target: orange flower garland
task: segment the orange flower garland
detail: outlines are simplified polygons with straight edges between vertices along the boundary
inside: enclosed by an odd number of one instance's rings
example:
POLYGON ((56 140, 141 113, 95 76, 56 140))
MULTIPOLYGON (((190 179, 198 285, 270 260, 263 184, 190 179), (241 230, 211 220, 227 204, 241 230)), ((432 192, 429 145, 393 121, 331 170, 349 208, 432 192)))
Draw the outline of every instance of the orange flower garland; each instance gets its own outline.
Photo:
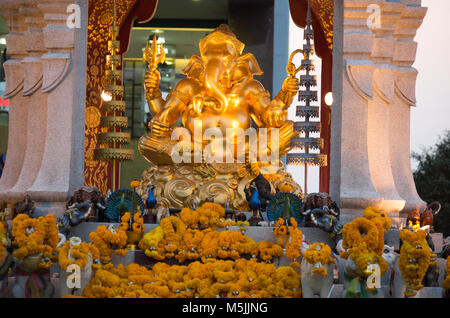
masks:
MULTIPOLYGON (((373 250, 369 250, 365 244, 362 244, 352 248, 351 252, 349 256, 351 260, 353 260, 358 268, 360 268, 365 275, 368 276, 371 274, 366 268, 371 264, 377 264, 380 268, 380 274, 381 276, 385 274, 388 268, 387 263, 383 257, 378 254, 373 250)), ((370 289, 367 287, 366 285, 366 289, 370 289)))
MULTIPOLYGON (((1 241, 0 244, 0 263, 2 262, 4 257, 6 253, 6 250, 5 245, 4 247, 1 241)), ((0 223, 0 237, 2 237, 3 233, 5 233, 6 230, 3 224, 4 223, 0 223)))
POLYGON ((111 298, 175 298, 179 297, 186 298, 198 297, 202 298, 233 297, 247 298, 266 297, 301 297, 300 275, 289 267, 282 267, 276 268, 274 264, 259 263, 253 260, 240 259, 234 262, 230 261, 215 260, 207 263, 194 262, 186 266, 170 266, 164 263, 156 263, 151 270, 145 268, 136 264, 131 264, 127 266, 120 265, 116 267, 104 266, 96 272, 84 291, 84 297, 111 298))
POLYGON ((407 285, 404 293, 408 298, 416 295, 418 290, 422 289, 424 287, 421 283, 430 265, 435 265, 430 261, 437 256, 431 252, 431 251, 426 240, 427 233, 421 229, 415 232, 405 229, 400 232, 400 238, 403 243, 400 250, 399 267, 404 280, 407 285))
POLYGON ((102 225, 97 227, 96 231, 89 234, 89 237, 92 243, 97 247, 100 252, 100 260, 103 262, 110 262, 113 251, 116 255, 123 256, 127 254, 128 250, 129 249, 125 248, 127 241, 127 236, 125 231, 121 229, 115 230, 115 234, 104 225, 102 225))
POLYGON ((381 255, 383 251, 384 247, 384 237, 386 230, 390 229, 392 225, 390 218, 386 214, 385 212, 381 210, 374 207, 368 207, 364 210, 363 217, 373 222, 378 229, 379 235, 378 242, 378 246, 376 249, 377 254, 381 255))
POLYGON ((278 218, 276 221, 274 230, 273 231, 273 232, 275 236, 284 235, 288 234, 288 229, 286 225, 285 224, 285 220, 281 218, 278 218))
POLYGON ((314 268, 311 273, 318 274, 324 276, 329 275, 324 265, 331 264, 335 263, 335 260, 331 256, 331 252, 332 254, 331 248, 327 245, 323 243, 314 243, 304 252, 303 256, 306 261, 311 264, 319 263, 323 265, 319 268, 314 268))
POLYGON ((121 221, 119 226, 121 230, 126 231, 130 230, 129 229, 130 224, 131 214, 130 212, 125 212, 122 216, 120 220, 121 221))
POLYGON ((272 242, 264 241, 262 241, 258 243, 258 247, 261 259, 267 262, 275 258, 281 257, 283 254, 283 250, 281 246, 272 242))
POLYGON ((54 217, 52 214, 48 214, 44 217, 39 217, 38 219, 32 218, 25 214, 19 214, 13 221, 13 227, 12 234, 14 238, 14 244, 19 247, 13 252, 13 256, 19 259, 23 259, 31 255, 42 254, 42 260, 48 259, 45 261, 41 261, 38 266, 42 269, 49 269, 57 259, 56 254, 55 256, 56 247, 59 241, 58 231, 54 217))
POLYGON ((78 245, 73 245, 72 249, 68 240, 62 247, 58 249, 58 254, 59 264, 62 269, 66 270, 69 265, 73 264, 77 264, 80 268, 84 268, 88 261, 89 253, 94 261, 99 258, 99 252, 97 248, 92 244, 84 242, 78 245), (70 251, 70 256, 72 259, 69 258, 69 249, 70 251))
POLYGON ((344 225, 342 233, 343 247, 345 249, 350 249, 363 243, 371 250, 375 250, 379 245, 379 232, 377 227, 374 223, 369 220, 365 218, 357 218, 352 221, 344 225))
POLYGON ((442 287, 445 291, 449 291, 450 289, 450 256, 447 257, 446 266, 446 277, 443 281, 442 283, 442 287))
MULTIPOLYGON (((291 226, 289 226, 289 233, 290 237, 289 240, 286 245, 286 255, 289 259, 294 260, 295 260, 301 255, 300 250, 302 242, 303 235, 302 232, 298 227, 298 225, 297 221, 293 218, 291 218, 290 221, 291 226)), ((292 265, 296 268, 295 264, 292 265)))

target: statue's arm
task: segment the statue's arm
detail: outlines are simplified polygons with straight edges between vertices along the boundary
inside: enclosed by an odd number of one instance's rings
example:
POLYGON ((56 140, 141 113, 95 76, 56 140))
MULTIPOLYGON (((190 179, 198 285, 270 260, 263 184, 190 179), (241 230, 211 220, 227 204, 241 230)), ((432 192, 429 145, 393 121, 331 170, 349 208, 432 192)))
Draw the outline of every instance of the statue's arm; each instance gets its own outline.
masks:
POLYGON ((283 110, 284 104, 280 98, 276 98, 271 100, 269 92, 265 90, 263 86, 259 81, 254 80, 247 85, 245 95, 246 102, 249 106, 250 114, 258 126, 263 127, 280 127, 283 123, 287 115, 287 111, 283 110))
POLYGON ((297 78, 293 77, 287 77, 284 81, 281 89, 275 98, 275 100, 279 101, 283 104, 283 108, 288 108, 291 104, 299 88, 299 82, 297 78))
POLYGON ((155 70, 156 71, 148 71, 146 72, 144 81, 145 85, 145 95, 149 108, 150 113, 152 117, 156 116, 164 107, 165 103, 159 88, 160 79, 160 75, 159 71, 155 70))
POLYGON ((174 89, 169 94, 163 108, 152 120, 151 125, 152 133, 155 135, 163 135, 169 132, 170 127, 175 124, 178 119, 186 109, 195 94, 199 94, 199 88, 197 83, 193 79, 186 78, 177 83, 174 89))

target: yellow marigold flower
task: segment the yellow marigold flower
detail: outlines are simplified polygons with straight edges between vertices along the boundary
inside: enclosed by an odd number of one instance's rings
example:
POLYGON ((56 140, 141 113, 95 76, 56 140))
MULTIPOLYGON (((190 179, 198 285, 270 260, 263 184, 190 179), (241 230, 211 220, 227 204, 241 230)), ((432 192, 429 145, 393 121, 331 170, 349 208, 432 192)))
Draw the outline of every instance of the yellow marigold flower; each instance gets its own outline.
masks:
POLYGON ((134 189, 140 186, 140 181, 139 181, 135 179, 136 180, 134 180, 130 182, 130 186, 133 190, 134 189))

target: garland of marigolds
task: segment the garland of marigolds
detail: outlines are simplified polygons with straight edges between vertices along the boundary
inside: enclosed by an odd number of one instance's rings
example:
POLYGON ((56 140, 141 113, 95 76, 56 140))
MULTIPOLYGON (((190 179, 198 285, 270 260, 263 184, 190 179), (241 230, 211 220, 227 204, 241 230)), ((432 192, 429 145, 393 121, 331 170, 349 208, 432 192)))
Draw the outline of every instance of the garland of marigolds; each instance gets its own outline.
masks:
POLYGON ((301 255, 300 250, 302 242, 303 237, 303 233, 301 231, 298 227, 298 224, 295 218, 290 218, 289 235, 290 236, 288 241, 286 245, 286 256, 294 262, 291 262, 291 267, 297 268, 301 265, 295 260, 301 255))
POLYGON ((186 266, 170 266, 164 263, 156 263, 151 270, 136 264, 131 264, 126 267, 122 265, 115 267, 110 264, 105 265, 97 271, 84 291, 84 296, 91 298, 120 298, 124 297, 135 298, 203 298, 236 297, 251 298, 262 297, 266 298, 273 297, 301 297, 300 275, 289 267, 277 267, 273 264, 260 263, 255 260, 239 259, 235 261, 214 260, 206 263, 194 262, 186 266))
MULTIPOLYGON (((6 249, 4 245, 0 241, 0 265, 6 253, 6 249)), ((3 223, 0 222, 0 237, 6 230, 3 224, 3 223)))
POLYGON ((18 259, 25 259, 28 255, 42 254, 42 260, 39 264, 40 269, 49 269, 56 260, 57 262, 56 247, 59 241, 58 229, 57 228, 54 216, 52 214, 48 214, 44 217, 32 218, 25 214, 20 214, 13 219, 13 225, 12 234, 14 238, 14 244, 19 247, 13 252, 13 256, 18 259))
POLYGON ((121 219, 120 225, 120 229, 124 231, 132 231, 138 234, 143 234, 145 231, 144 223, 144 219, 141 215, 141 212, 138 210, 133 216, 133 221, 131 225, 131 230, 130 227, 131 213, 129 212, 124 213, 121 219))
POLYGON ((188 227, 192 229, 203 229, 219 227, 222 228, 226 226, 225 215, 225 209, 221 205, 209 202, 205 202, 199 207, 195 211, 188 208, 183 208, 180 213, 180 217, 183 223, 188 227))
POLYGON ((390 219, 385 212, 381 210, 374 207, 368 207, 364 210, 363 217, 369 220, 377 227, 378 231, 378 245, 376 249, 376 253, 380 255, 383 253, 384 245, 384 237, 386 230, 390 229, 392 224, 390 219))
POLYGON ((77 264, 80 268, 84 268, 87 265, 90 253, 92 260, 96 260, 100 257, 98 248, 92 244, 83 242, 77 245, 71 245, 68 240, 62 247, 58 249, 58 258, 60 267, 65 271, 69 265, 73 264, 77 264), (69 249, 70 251, 70 258, 69 258, 69 249))
POLYGON ((365 218, 357 218, 352 221, 344 225, 342 234, 343 246, 344 249, 350 249, 357 246, 361 245, 363 242, 369 250, 373 250, 377 249, 378 245, 379 237, 379 232, 377 226, 371 221, 365 218))
POLYGON ((110 262, 113 252, 117 255, 121 256, 125 256, 129 249, 125 248, 127 241, 127 236, 125 231, 121 229, 114 230, 114 232, 108 229, 105 225, 102 225, 97 227, 96 231, 89 234, 89 237, 92 243, 97 247, 100 252, 100 260, 103 262, 110 262))
MULTIPOLYGON (((344 225, 342 233, 343 247, 346 251, 341 253, 340 257, 344 259, 350 258, 356 265, 360 272, 361 277, 353 277, 353 280, 361 280, 362 277, 367 277, 372 274, 374 269, 369 268, 370 264, 378 265, 380 270, 380 274, 384 275, 388 268, 387 262, 382 256, 383 249, 380 250, 380 246, 384 245, 384 229, 388 223, 382 226, 381 217, 382 212, 374 209, 368 209, 365 213, 366 217, 358 218, 344 225), (379 235, 382 231, 383 236, 379 235)), ((365 283, 363 289, 368 290, 376 290, 376 288, 371 288, 365 283)), ((347 294, 353 293, 349 287, 347 294)), ((348 275, 346 271, 344 278, 348 275)))
MULTIPOLYGON (((244 254, 255 258, 259 255, 265 261, 270 261, 274 258, 282 256, 283 250, 280 246, 276 246, 271 242, 261 242, 257 243, 252 239, 244 235, 242 231, 216 231, 217 226, 221 228, 229 224, 235 224, 245 227, 247 222, 235 223, 228 221, 220 222, 226 211, 218 204, 207 202, 194 211, 185 207, 180 213, 180 217, 172 216, 162 219, 160 225, 146 234, 138 245, 144 250, 147 256, 159 261, 174 258, 180 263, 187 261, 202 260, 202 262, 214 261, 218 259, 240 259, 244 254)), ((301 230, 293 231, 293 241, 289 250, 294 257, 294 250, 301 242, 301 230)), ((295 223, 294 227, 298 226, 293 218, 295 223)))
POLYGON ((131 213, 127 212, 123 214, 120 220, 120 229, 126 233, 127 237, 127 242, 132 245, 140 242, 145 231, 144 219, 141 215, 141 213, 139 206, 137 211, 134 215, 131 223, 131 213))
POLYGON ((437 256, 431 252, 426 239, 427 232, 421 230, 414 232, 404 228, 400 233, 400 238, 403 243, 400 250, 399 267, 403 278, 406 284, 406 289, 404 293, 406 297, 412 297, 416 295, 418 290, 422 289, 424 287, 421 283, 430 265, 433 265, 437 262, 431 262, 432 257, 433 258, 437 256))
POLYGON ((446 266, 446 277, 443 281, 442 283, 442 287, 446 292, 450 291, 450 256, 447 257, 446 266))
POLYGON ((331 257, 332 252, 331 249, 328 245, 321 243, 313 243, 303 254, 304 259, 310 264, 314 264, 319 263, 323 265, 319 268, 314 268, 311 273, 317 274, 323 276, 327 276, 328 274, 327 269, 326 271, 325 265, 330 264, 335 264, 335 259, 331 257))

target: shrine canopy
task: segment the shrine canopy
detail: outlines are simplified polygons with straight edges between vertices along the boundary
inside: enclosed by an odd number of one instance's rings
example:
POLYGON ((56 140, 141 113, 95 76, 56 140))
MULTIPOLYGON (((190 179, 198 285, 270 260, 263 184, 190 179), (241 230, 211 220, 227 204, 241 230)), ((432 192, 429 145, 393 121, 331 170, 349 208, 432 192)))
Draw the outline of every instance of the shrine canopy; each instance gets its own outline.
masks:
MULTIPOLYGON (((312 17, 312 24, 314 32, 314 39, 317 55, 322 58, 326 54, 331 54, 333 47, 333 33, 334 11, 334 0, 310 0, 312 17)), ((291 16, 294 22, 298 27, 303 28, 305 27, 306 23, 308 0, 289 0, 291 16)))
MULTIPOLYGON (((325 99, 326 94, 332 91, 332 65, 333 59, 332 55, 333 47, 333 33, 334 11, 334 0, 310 0, 311 10, 312 25, 314 33, 314 43, 317 56, 322 59, 322 67, 320 84, 321 86, 321 96, 320 100, 321 106, 321 137, 324 141, 324 145, 322 153, 327 155, 327 166, 320 167, 319 182, 319 192, 329 193, 330 187, 330 163, 331 141, 331 108, 326 106, 325 99)), ((308 9, 308 0, 289 0, 291 17, 296 25, 301 28, 305 29, 308 9)))

